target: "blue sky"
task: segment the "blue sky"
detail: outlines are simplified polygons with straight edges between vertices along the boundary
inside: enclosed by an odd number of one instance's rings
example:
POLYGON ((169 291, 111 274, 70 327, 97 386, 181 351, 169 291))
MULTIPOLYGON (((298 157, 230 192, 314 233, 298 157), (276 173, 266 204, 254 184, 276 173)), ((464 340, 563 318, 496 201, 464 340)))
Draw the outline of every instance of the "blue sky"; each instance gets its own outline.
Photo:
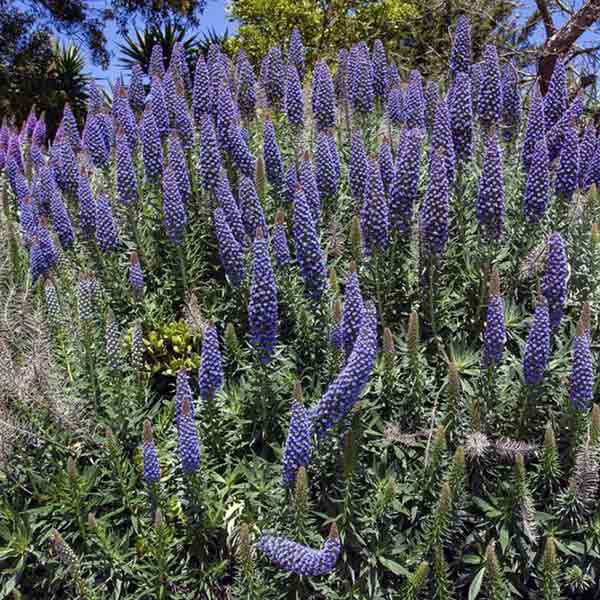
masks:
MULTIPOLYGON (((110 22, 105 31, 109 52, 111 52, 111 61, 108 69, 104 70, 99 67, 89 63, 87 69, 90 74, 98 79, 100 83, 104 83, 115 80, 119 76, 121 72, 118 65, 119 61, 117 45, 121 38, 118 34, 114 23, 110 22)), ((226 28, 230 33, 236 30, 236 24, 227 20, 226 6, 229 0, 208 0, 207 7, 200 20, 201 24, 197 31, 202 32, 211 29, 215 29, 218 33, 222 33, 226 28)), ((144 27, 142 22, 133 23, 129 31, 133 32, 136 24, 139 28, 144 27)))

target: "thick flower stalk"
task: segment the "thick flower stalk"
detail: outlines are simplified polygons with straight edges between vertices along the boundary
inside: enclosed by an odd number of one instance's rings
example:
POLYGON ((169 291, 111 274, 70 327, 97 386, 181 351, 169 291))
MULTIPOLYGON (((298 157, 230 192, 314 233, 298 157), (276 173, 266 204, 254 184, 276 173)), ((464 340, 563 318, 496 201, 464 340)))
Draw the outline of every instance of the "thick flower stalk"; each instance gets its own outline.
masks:
POLYGON ((409 81, 405 96, 404 111, 406 126, 408 129, 414 128, 425 129, 426 125, 425 104, 421 79, 417 77, 413 77, 409 81))
POLYGON ((549 131, 561 118, 567 109, 568 102, 567 79, 566 65, 560 57, 555 60, 553 71, 547 91, 544 97, 544 114, 546 131, 549 131))
POLYGON ((499 61, 496 48, 493 44, 486 44, 484 51, 484 59, 482 69, 482 77, 481 88, 478 99, 478 113, 482 124, 486 127, 497 126, 500 122, 502 115, 503 102, 502 95, 502 88, 499 61))
POLYGON ((533 318, 533 322, 529 332, 525 348, 523 363, 523 371, 525 383, 529 385, 539 385, 542 380, 550 358, 550 324, 548 308, 545 299, 541 299, 536 306, 533 318))
POLYGON ((249 177, 241 176, 239 183, 239 205, 241 217, 246 234, 250 239, 255 239, 257 227, 261 227, 263 231, 267 231, 265 216, 263 210, 253 179, 249 177))
POLYGON ((560 157, 558 169, 556 173, 555 186, 556 193, 569 203, 572 199, 574 193, 579 185, 579 138, 575 127, 568 127, 565 133, 560 152, 560 157))
POLYGON ((220 260, 224 270, 225 274, 234 288, 238 288, 244 276, 244 262, 243 249, 234 236, 230 228, 222 208, 218 208, 213 212, 215 232, 218 244, 220 260))
POLYGON ((129 145, 128 145, 126 136, 122 130, 118 130, 116 141, 116 183, 118 198, 124 204, 128 204, 137 200, 139 195, 136 174, 129 145))
POLYGON ((330 535, 321 550, 316 550, 292 541, 286 538, 267 535, 262 535, 257 544, 258 548, 276 565, 282 570, 303 576, 312 577, 324 575, 333 570, 341 553, 341 544, 335 523, 331 527, 330 535))
POLYGON ((161 138, 165 138, 169 132, 169 116, 162 82, 160 77, 154 76, 153 75, 150 90, 149 105, 152 112, 161 138))
POLYGON ((176 131, 172 130, 169 136, 168 145, 168 160, 169 168, 173 171, 182 200, 187 203, 191 196, 192 191, 186 158, 183 149, 176 131))
POLYGON ((118 242, 118 236, 116 227, 114 222, 112 210, 107 194, 102 191, 98 196, 96 204, 95 220, 96 236, 96 240, 100 249, 104 254, 117 248, 118 242))
POLYGON ((372 304, 367 304, 364 309, 363 318, 360 331, 347 362, 340 373, 330 385, 315 408, 311 412, 314 432, 321 438, 338 423, 348 415, 358 399, 362 390, 368 381, 373 369, 378 348, 377 337, 377 318, 375 309, 372 304))
POLYGON ((387 92, 388 78, 388 65, 385 48, 381 40, 377 38, 373 45, 372 57, 373 73, 373 88, 375 97, 383 100, 386 96, 387 92))
POLYGON ((336 119, 336 107, 334 87, 330 71, 325 61, 319 60, 315 65, 313 73, 312 100, 312 110, 317 130, 327 130, 335 127, 336 119))
POLYGON ((536 145, 532 156, 525 189, 523 205, 525 217, 530 224, 538 224, 544 216, 550 200, 549 163, 548 151, 545 138, 543 136, 536 145))
POLYGON ((350 190, 353 197, 358 206, 362 206, 364 199, 364 195, 365 187, 367 182, 369 166, 364 146, 362 134, 360 131, 354 131, 352 138, 348 166, 348 174, 350 190))
POLYGON ((334 156, 332 154, 328 132, 321 132, 318 137, 315 156, 316 170, 316 181, 321 201, 334 197, 337 193, 339 184, 334 156))
POLYGON ((590 348, 590 339, 589 332, 586 328, 585 320, 582 317, 577 324, 576 334, 573 347, 572 358, 572 364, 570 378, 570 399, 573 406, 576 410, 582 411, 586 411, 590 408, 593 398, 593 386, 594 382, 592 354, 590 348))
POLYGON ((61 194, 56 187, 51 197, 51 201, 50 205, 53 227, 59 239, 61 247, 65 250, 71 248, 75 240, 75 236, 70 217, 67 209, 65 205, 61 194))
POLYGON ((473 110, 471 90, 471 81, 469 75, 461 71, 458 71, 455 81, 451 89, 450 100, 450 116, 454 149, 457 162, 464 163, 470 161, 472 157, 473 147, 473 110))
POLYGON ((534 90, 529 109, 526 130, 522 150, 522 160, 525 172, 529 170, 536 147, 541 140, 545 138, 545 127, 544 104, 543 97, 537 85, 534 90))
POLYGON ((502 69, 502 114, 503 134, 506 139, 512 139, 517 133, 522 117, 522 102, 519 90, 518 74, 515 66, 513 62, 507 62, 502 69))
POLYGON ((145 103, 145 93, 143 83, 143 72, 141 66, 138 64, 133 64, 128 90, 127 91, 129 103, 133 110, 139 113, 143 111, 145 103))
POLYGON ((152 429, 150 421, 147 418, 144 422, 143 445, 142 453, 143 463, 143 475, 145 483, 150 487, 159 483, 160 481, 161 474, 158 455, 154 442, 152 429))
POLYGON ((387 103, 387 111, 388 117, 393 126, 397 127, 401 127, 405 120, 404 107, 404 93, 400 87, 393 87, 389 93, 387 103))
POLYGON ((176 246, 182 243, 187 223, 187 219, 185 205, 181 196, 174 171, 170 165, 169 165, 164 174, 162 185, 163 213, 163 220, 165 229, 170 239, 176 246))
POLYGON ((342 342, 344 351, 347 358, 351 355, 355 343, 359 333, 363 318, 364 304, 358 278, 356 262, 352 261, 350 264, 349 274, 346 282, 343 307, 341 328, 342 332, 342 342))
POLYGON ((290 487, 294 486, 299 467, 308 467, 312 446, 312 439, 311 424, 309 414, 303 403, 301 383, 296 383, 294 387, 289 426, 286 440, 283 451, 282 463, 283 479, 283 483, 285 487, 290 487))
POLYGON ((452 41, 452 46, 449 63, 450 72, 454 78, 458 72, 470 73, 471 63, 471 28, 469 18, 465 15, 460 15, 457 20, 452 41))
POLYGON ((184 368, 180 368, 176 375, 175 408, 176 423, 178 428, 180 427, 183 416, 183 405, 186 400, 189 404, 189 412, 192 419, 195 417, 195 405, 192 391, 190 383, 190 377, 188 371, 184 368))
POLYGON ((210 115, 204 115, 202 119, 201 134, 201 141, 198 167, 200 179, 204 189, 208 191, 214 191, 217 187, 219 180, 221 168, 221 156, 212 120, 210 115))
POLYGON ((404 135, 398 151, 395 170, 390 193, 390 219, 392 228, 397 228, 402 235, 406 235, 410 230, 413 216, 413 212, 417 197, 420 168, 420 160, 423 135, 417 130, 408 130, 404 135))
POLYGON ((493 271, 490 283, 490 295, 488 303, 484 333, 484 350, 483 363, 486 368, 495 368, 500 364, 504 351, 506 340, 506 336, 504 312, 504 303, 500 289, 500 280, 497 270, 493 271))
POLYGON ((285 68, 280 47, 271 47, 267 54, 265 65, 265 76, 264 83, 267 100, 270 106, 276 109, 281 107, 284 99, 285 91, 285 68))
POLYGON ((130 255, 130 259, 128 277, 133 293, 136 298, 140 298, 143 294, 145 283, 143 274, 138 254, 136 251, 132 251, 130 255))
POLYGON ((237 203, 232 194, 226 173, 222 171, 217 190, 217 197, 220 207, 222 208, 232 233, 239 244, 243 248, 245 244, 245 239, 246 233, 241 214, 237 203))
POLYGON ((286 91, 285 102, 287 119, 290 126, 300 128, 304 127, 304 100, 301 82, 299 75, 294 65, 287 65, 286 91))
POLYGON ((187 398, 183 400, 180 420, 178 426, 179 453, 182 470, 185 476, 190 476, 197 472, 200 466, 201 459, 199 443, 194 419, 191 413, 190 401, 187 398))
POLYGON ((283 186, 283 168, 281 154, 277 140, 274 126, 272 121, 268 115, 263 124, 263 153, 267 179, 272 186, 279 189, 283 186))
POLYGON ((288 63, 295 67, 301 80, 304 78, 305 72, 305 49, 302 41, 301 34, 298 28, 294 28, 290 36, 288 51, 288 63))
POLYGON ((563 314, 564 306, 567 294, 568 264, 565 242, 559 232, 555 232, 549 237, 547 248, 545 270, 541 286, 541 292, 547 303, 549 313, 550 323, 553 330, 558 329, 563 314))
POLYGON ((450 117, 447 102, 441 99, 438 103, 435 115, 431 141, 431 146, 433 150, 441 147, 444 151, 444 157, 448 182, 450 184, 454 181, 455 163, 455 155, 450 117))
POLYGON ((212 90, 209 72, 202 52, 199 52, 195 68, 192 96, 192 115, 197 126, 201 126, 206 115, 210 115, 213 111, 212 98, 212 90))
POLYGON ((505 204, 504 183, 501 152, 496 133, 492 131, 488 136, 481 177, 479 183, 479 189, 476 204, 476 214, 482 236, 486 241, 498 241, 503 234, 505 218, 505 204))
POLYGON ((203 400, 208 400, 214 397, 216 393, 223 385, 224 381, 224 377, 221 353, 219 346, 218 335, 214 322, 209 321, 205 327, 202 341, 201 360, 198 376, 200 395, 203 400))
POLYGON ((427 188, 420 214, 421 239, 427 252, 432 255, 439 255, 443 253, 448 239, 449 213, 449 192, 443 150, 436 149, 433 153, 430 160, 429 177, 427 188))
POLYGON ((310 297, 315 301, 319 301, 327 285, 327 273, 324 258, 316 228, 309 206, 304 193, 300 187, 296 189, 296 195, 293 208, 293 229, 297 260, 299 265, 306 289, 310 297))
POLYGON ((370 159, 368 181, 364 195, 364 202, 360 214, 361 231, 365 255, 370 256, 376 253, 385 251, 389 243, 389 211, 379 165, 376 159, 370 159))
POLYGON ((268 240, 264 236, 263 230, 259 228, 253 244, 252 280, 250 291, 250 301, 248 307, 248 314, 251 343, 263 363, 269 363, 272 358, 278 335, 278 310, 277 289, 270 256, 268 240))
POLYGON ((143 160, 146 179, 150 182, 155 183, 159 180, 163 172, 163 158, 162 145, 158 128, 152 111, 148 107, 144 111, 141 124, 141 135, 143 160))
POLYGON ((87 240, 91 239, 95 232, 95 212, 96 214, 95 202, 88 177, 86 171, 82 169, 79 175, 78 183, 77 198, 79 209, 79 223, 82 236, 87 240))
POLYGON ((277 267, 282 267, 288 265, 291 261, 291 259, 287 237, 285 221, 285 217, 283 212, 280 208, 276 214, 274 231, 272 238, 272 247, 277 267))

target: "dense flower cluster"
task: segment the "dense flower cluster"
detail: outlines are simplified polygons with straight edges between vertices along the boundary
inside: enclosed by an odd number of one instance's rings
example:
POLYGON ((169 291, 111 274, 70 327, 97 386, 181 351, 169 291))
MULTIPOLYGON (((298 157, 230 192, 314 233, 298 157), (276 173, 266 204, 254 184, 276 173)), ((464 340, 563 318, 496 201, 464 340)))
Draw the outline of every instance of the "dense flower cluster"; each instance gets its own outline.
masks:
POLYGON ((294 389, 294 397, 291 408, 289 427, 287 436, 283 451, 282 463, 283 469, 283 481, 285 486, 292 486, 295 482, 298 469, 302 466, 307 467, 309 462, 312 445, 312 435, 309 414, 302 401, 302 392, 298 383, 294 389))
POLYGON ((541 289, 542 294, 547 301, 551 326, 554 331, 559 327, 562 317, 567 291, 568 264, 565 243, 560 233, 553 233, 548 240, 548 244, 544 277, 542 282, 541 289))
POLYGON ((535 309, 533 320, 527 339, 523 361, 523 371, 525 383, 529 385, 537 385, 541 383, 549 361, 550 355, 550 322, 548 308, 546 301, 542 298, 538 303, 535 309))
POLYGON ((590 348, 590 337, 582 316, 577 326, 572 355, 572 365, 570 379, 570 396, 571 402, 576 410, 588 410, 593 398, 593 387, 594 379, 592 354, 590 348))
POLYGON ((198 381, 200 390, 200 394, 203 400, 208 400, 213 397, 223 384, 224 378, 221 353, 220 351, 217 330, 213 322, 209 322, 204 330, 202 343, 201 360, 198 377, 198 381))

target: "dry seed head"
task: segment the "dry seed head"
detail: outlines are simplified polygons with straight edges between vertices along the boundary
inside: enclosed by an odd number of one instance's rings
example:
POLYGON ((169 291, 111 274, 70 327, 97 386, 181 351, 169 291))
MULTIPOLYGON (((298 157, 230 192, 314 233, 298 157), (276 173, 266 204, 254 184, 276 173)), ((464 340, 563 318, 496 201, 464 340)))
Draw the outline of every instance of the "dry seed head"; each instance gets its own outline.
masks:
POLYGON ((155 515, 154 522, 154 526, 157 530, 159 528, 163 525, 163 521, 164 521, 162 512, 160 508, 157 508, 155 515))
POLYGON ((73 480, 77 478, 77 472, 75 459, 71 456, 69 456, 67 462, 67 471, 69 478, 73 480))
POLYGON ((285 217, 284 213, 282 209, 278 209, 276 213, 275 222, 279 225, 285 225, 285 217))
POLYGON ((264 239, 264 235, 262 226, 258 226, 256 229, 255 238, 256 240, 260 240, 264 239))
POLYGON ((336 523, 334 521, 331 525, 329 534, 329 538, 333 540, 338 539, 339 537, 339 531, 336 523))
POLYGON ((333 319, 335 323, 337 323, 341 322, 342 316, 342 305, 340 300, 336 300, 333 306, 333 319))
POLYGON ((501 296, 501 287, 500 276, 498 270, 494 267, 491 274, 490 278, 489 291, 491 297, 501 296))
POLYGON ((586 331, 590 331, 591 327, 591 306, 589 302, 584 302, 582 306, 581 315, 581 319, 583 322, 586 331))
POLYGON ((303 401, 303 389, 301 383, 298 381, 294 383, 293 390, 293 398, 295 402, 302 403, 303 401))
POLYGON ((149 419, 145 419, 144 421, 143 430, 143 436, 144 442, 154 443, 153 442, 153 434, 152 427, 151 423, 149 419))
POLYGON ((383 333, 383 349, 385 353, 391 354, 395 354, 395 348, 394 339, 390 329, 386 327, 383 333))

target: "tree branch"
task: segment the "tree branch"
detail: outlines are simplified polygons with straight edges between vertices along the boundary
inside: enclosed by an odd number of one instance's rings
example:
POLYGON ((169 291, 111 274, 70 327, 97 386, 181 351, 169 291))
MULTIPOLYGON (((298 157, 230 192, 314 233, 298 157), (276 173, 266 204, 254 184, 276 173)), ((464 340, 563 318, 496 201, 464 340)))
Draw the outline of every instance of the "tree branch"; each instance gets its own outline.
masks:
POLYGON ((547 38, 552 37, 556 33, 556 29, 549 10, 548 5, 546 0, 536 0, 536 4, 540 15, 544 24, 545 29, 547 38))

